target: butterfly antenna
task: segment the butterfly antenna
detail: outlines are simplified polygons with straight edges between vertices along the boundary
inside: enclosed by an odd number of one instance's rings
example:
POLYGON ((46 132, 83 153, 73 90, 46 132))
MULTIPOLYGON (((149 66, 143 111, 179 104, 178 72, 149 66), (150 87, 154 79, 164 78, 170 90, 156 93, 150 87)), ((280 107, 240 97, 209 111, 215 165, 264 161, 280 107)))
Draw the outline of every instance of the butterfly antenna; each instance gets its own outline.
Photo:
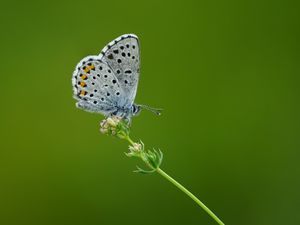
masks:
POLYGON ((161 113, 163 109, 154 108, 149 106, 143 105, 137 105, 139 106, 143 109, 145 109, 157 115, 161 115, 161 113))

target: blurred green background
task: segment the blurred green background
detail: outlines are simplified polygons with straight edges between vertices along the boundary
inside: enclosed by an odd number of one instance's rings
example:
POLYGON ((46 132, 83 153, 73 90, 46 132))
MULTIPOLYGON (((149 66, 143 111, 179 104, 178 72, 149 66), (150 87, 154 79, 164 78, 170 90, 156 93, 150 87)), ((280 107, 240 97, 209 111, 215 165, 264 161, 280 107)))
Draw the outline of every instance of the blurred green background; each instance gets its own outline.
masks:
POLYGON ((283 224, 287 225, 300 224, 299 140, 300 128, 299 86, 300 34, 299 1, 164 1, 60 1, 1 1, 0 9, 1 27, 0 43, 1 51, 1 101, 0 120, 1 124, 0 177, 0 225, 64 225, 129 224, 133 225, 168 224, 216 224, 213 220, 186 196, 157 174, 151 175, 139 175, 131 172, 141 162, 126 157, 127 146, 125 142, 99 134, 100 115, 87 113, 75 108, 75 101, 72 97, 71 76, 76 65, 84 56, 97 53, 111 40, 124 33, 135 33, 140 37, 142 59, 141 74, 136 102, 164 108, 164 114, 159 118, 146 111, 134 119, 131 133, 134 139, 142 139, 146 146, 161 148, 165 155, 162 168, 188 188, 213 210, 226 224, 249 225, 283 224))

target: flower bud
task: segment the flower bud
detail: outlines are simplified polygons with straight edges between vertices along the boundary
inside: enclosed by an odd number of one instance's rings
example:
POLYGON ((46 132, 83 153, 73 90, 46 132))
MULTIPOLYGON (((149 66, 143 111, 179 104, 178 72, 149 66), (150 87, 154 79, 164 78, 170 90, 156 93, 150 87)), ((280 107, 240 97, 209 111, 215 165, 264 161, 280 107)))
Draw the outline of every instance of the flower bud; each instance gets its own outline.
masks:
POLYGON ((129 146, 129 150, 132 152, 137 152, 142 151, 142 145, 139 143, 133 143, 133 144, 129 146))
POLYGON ((107 129, 103 127, 101 127, 100 130, 101 133, 106 134, 108 133, 108 129, 107 129))
POLYGON ((129 157, 135 156, 136 157, 141 157, 141 153, 142 155, 144 150, 144 145, 142 141, 139 142, 141 143, 133 143, 130 145, 129 145, 128 149, 129 147, 129 152, 125 154, 129 157))
POLYGON ((109 117, 108 119, 107 117, 106 124, 112 127, 116 127, 119 121, 120 120, 116 117, 112 117, 114 118, 109 117))
POLYGON ((100 122, 100 131, 101 133, 110 135, 115 136, 122 139, 126 138, 126 135, 127 137, 129 133, 129 129, 128 124, 125 123, 125 121, 123 121, 121 117, 113 116, 111 117, 109 117, 100 122))

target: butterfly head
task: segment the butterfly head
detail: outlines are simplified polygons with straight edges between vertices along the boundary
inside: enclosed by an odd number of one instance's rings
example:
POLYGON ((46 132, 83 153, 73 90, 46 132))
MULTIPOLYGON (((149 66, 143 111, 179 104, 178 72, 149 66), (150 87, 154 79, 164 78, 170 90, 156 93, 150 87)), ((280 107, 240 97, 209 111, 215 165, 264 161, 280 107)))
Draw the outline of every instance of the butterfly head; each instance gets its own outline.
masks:
POLYGON ((139 105, 133 104, 131 109, 133 117, 134 116, 139 115, 139 114, 141 110, 141 106, 139 105))

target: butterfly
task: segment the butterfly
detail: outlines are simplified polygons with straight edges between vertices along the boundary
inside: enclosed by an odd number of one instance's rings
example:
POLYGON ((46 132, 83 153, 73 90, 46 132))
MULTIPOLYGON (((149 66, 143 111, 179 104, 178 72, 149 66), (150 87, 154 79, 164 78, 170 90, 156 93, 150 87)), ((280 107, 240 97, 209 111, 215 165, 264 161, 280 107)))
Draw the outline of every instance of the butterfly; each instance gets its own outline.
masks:
POLYGON ((77 100, 76 107, 89 112, 99 113, 107 117, 116 116, 126 119, 130 121, 133 116, 138 115, 142 108, 153 112, 158 115, 160 115, 161 109, 157 109, 147 106, 134 103, 139 79, 140 69, 140 55, 139 40, 137 36, 133 34, 125 34, 115 39, 106 45, 102 50, 99 55, 88 56, 82 59, 77 65, 72 77, 73 97, 77 100))

